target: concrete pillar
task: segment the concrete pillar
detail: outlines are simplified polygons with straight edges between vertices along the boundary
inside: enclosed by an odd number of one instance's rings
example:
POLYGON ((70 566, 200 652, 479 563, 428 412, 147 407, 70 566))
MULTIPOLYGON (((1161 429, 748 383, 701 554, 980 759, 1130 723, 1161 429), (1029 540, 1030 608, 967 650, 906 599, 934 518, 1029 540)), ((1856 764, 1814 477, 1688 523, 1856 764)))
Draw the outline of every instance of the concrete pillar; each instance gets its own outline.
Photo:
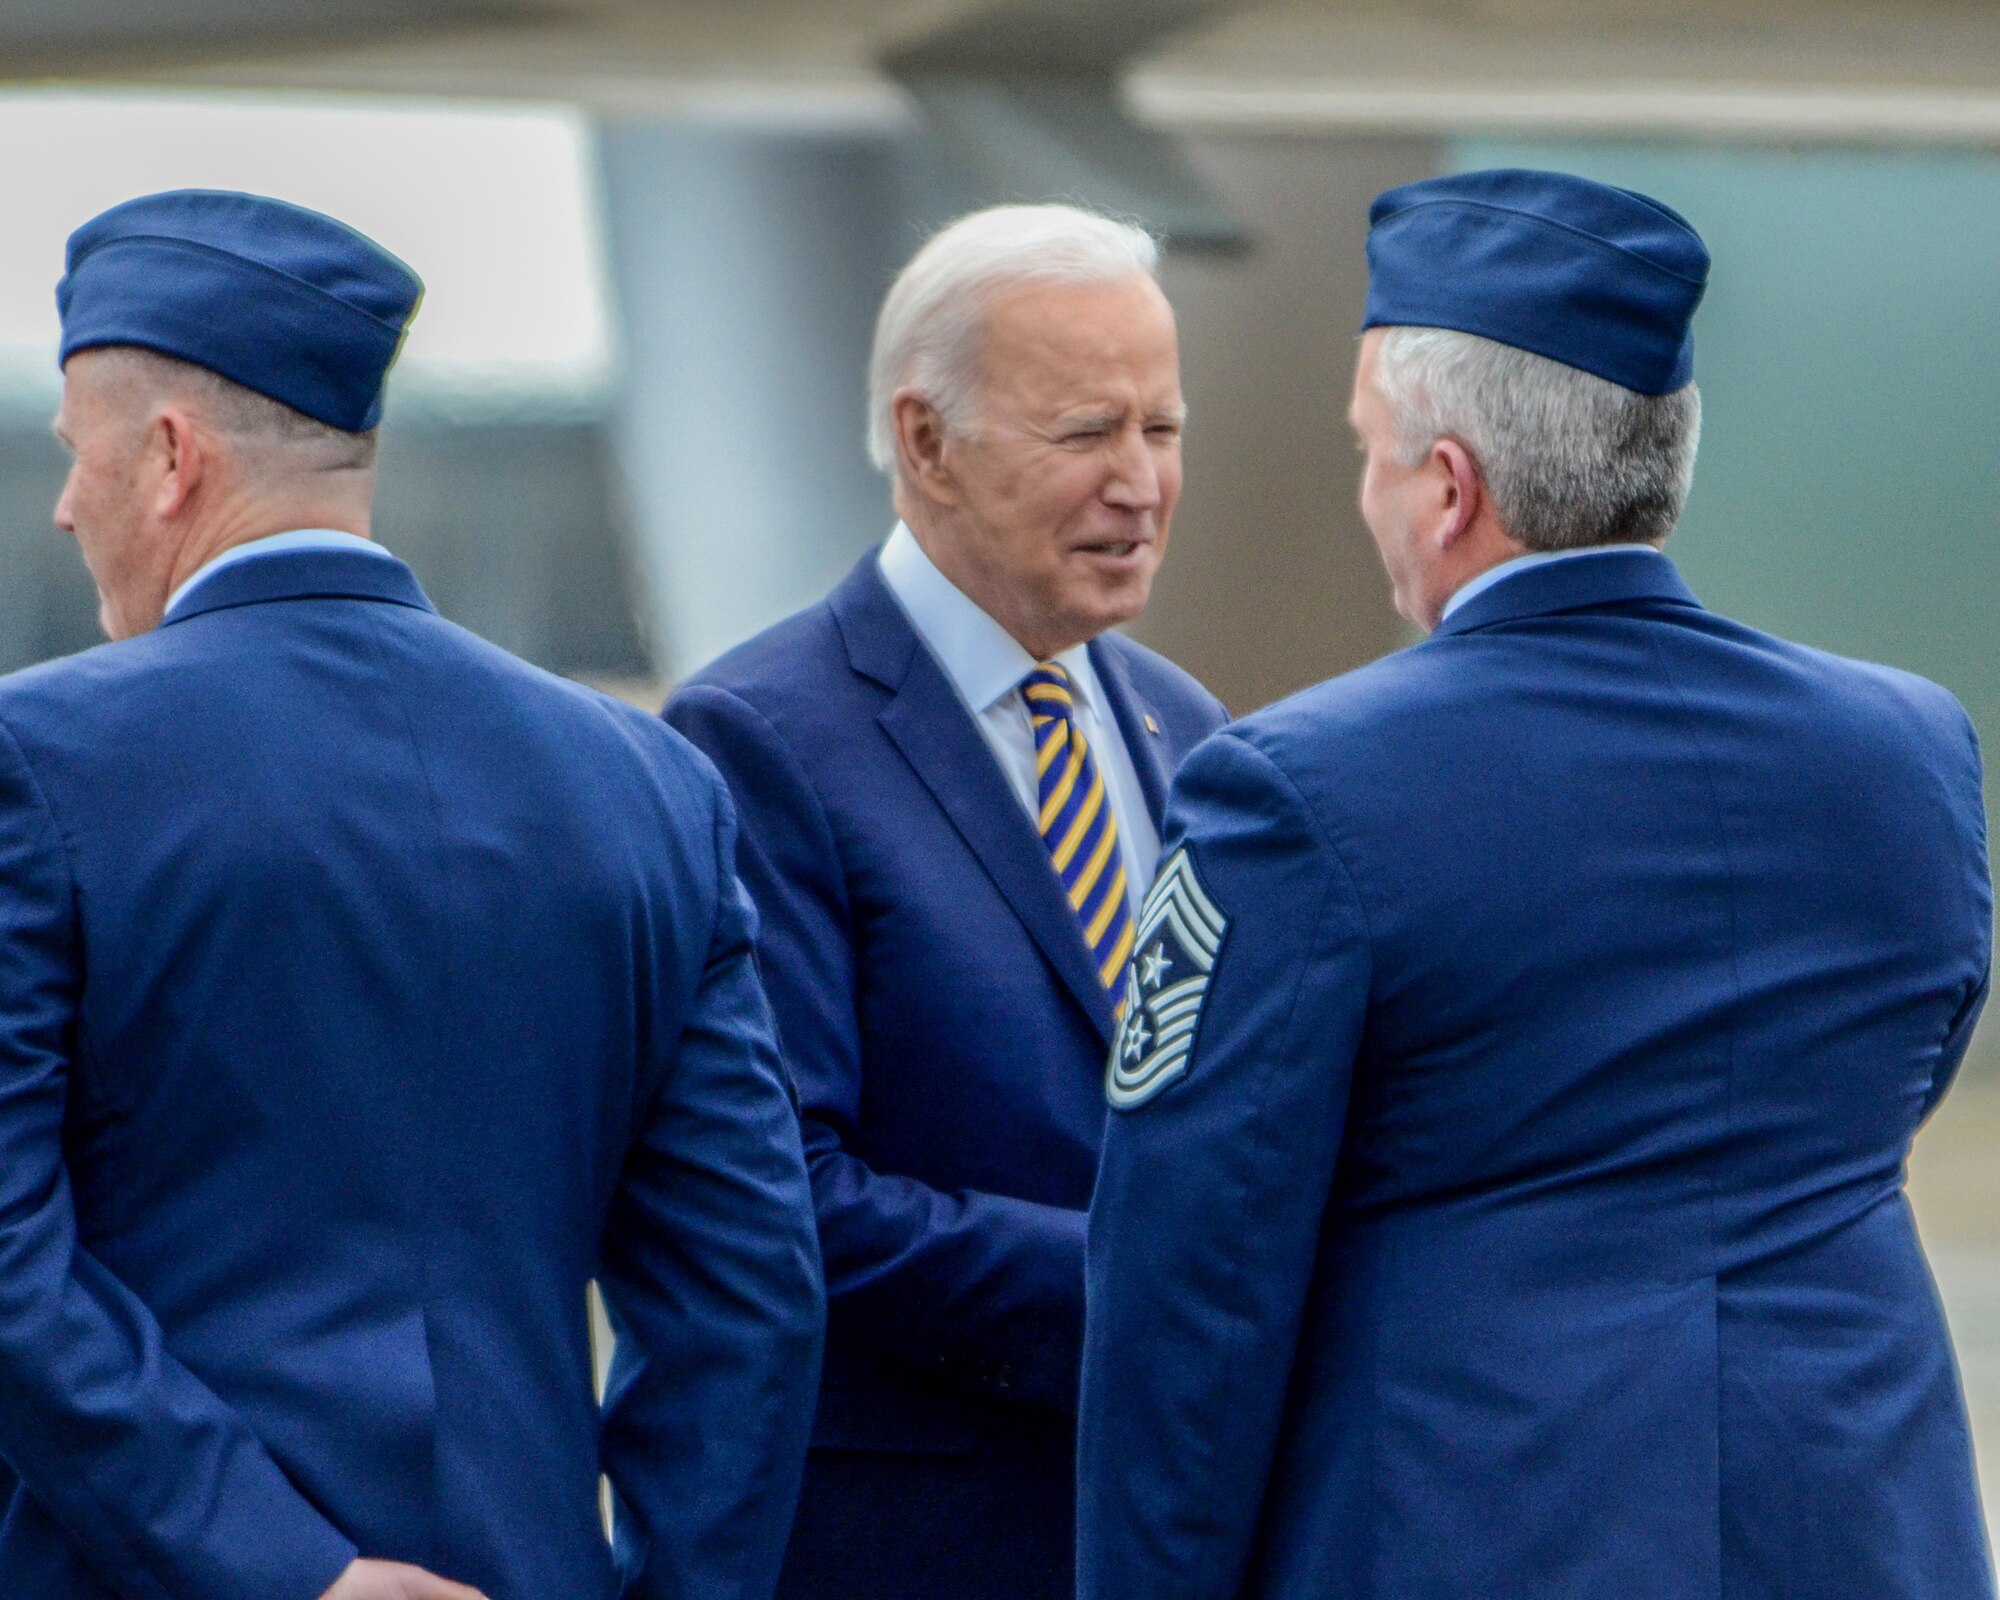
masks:
POLYGON ((769 623, 818 599, 893 522, 886 483, 869 467, 864 450, 866 359, 877 303, 908 243, 897 236, 894 141, 884 134, 799 132, 661 122, 608 124, 600 133, 611 264, 623 331, 624 387, 610 435, 649 600, 658 668, 677 679, 769 623))

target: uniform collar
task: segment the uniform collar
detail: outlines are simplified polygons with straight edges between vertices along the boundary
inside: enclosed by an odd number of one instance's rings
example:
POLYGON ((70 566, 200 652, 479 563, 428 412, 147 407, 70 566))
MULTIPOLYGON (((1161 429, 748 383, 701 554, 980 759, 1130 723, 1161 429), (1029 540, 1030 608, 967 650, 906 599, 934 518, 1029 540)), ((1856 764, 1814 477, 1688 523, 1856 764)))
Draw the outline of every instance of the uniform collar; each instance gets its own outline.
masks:
POLYGON ((229 562, 212 571, 198 586, 191 586, 167 612, 161 626, 170 626, 209 612, 265 602, 312 598, 346 598, 381 601, 429 611, 435 610, 405 563, 373 546, 366 551, 322 546, 293 548, 266 553, 260 559, 229 562))
POLYGON ((1531 562, 1517 568, 1503 580, 1487 585, 1452 608, 1433 633, 1433 638, 1462 633, 1518 618, 1597 606, 1653 600, 1699 607, 1699 602, 1668 557, 1648 545, 1592 551, 1592 559, 1531 562))
MULTIPOLYGON (((906 525, 899 521, 877 558, 881 577, 919 637, 923 640, 975 717, 1018 688, 1025 677, 1041 664, 992 617, 960 589, 929 558, 906 525)), ((1103 704, 1087 645, 1078 645, 1052 658, 1066 670, 1077 697, 1094 707, 1103 704)))
POLYGON ((1533 551, 1500 563, 1463 584, 1446 602, 1442 614, 1445 619, 1485 590, 1519 572, 1561 561, 1592 558, 1615 552, 1655 551, 1656 547, 1639 543, 1618 543, 1581 548, 1552 551, 1533 551))
POLYGON ((389 553, 370 540, 348 532, 329 529, 305 529, 280 532, 244 542, 219 552, 175 589, 168 599, 165 611, 169 613, 195 588, 216 572, 239 561, 290 550, 321 549, 349 549, 385 556, 389 553))

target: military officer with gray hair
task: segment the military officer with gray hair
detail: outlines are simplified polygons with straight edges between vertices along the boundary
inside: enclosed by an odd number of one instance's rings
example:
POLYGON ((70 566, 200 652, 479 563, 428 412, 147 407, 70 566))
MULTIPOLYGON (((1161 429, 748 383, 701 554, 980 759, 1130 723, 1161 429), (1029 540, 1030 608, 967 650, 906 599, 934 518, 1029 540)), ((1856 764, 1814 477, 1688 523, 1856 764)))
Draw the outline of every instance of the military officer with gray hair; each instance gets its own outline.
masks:
POLYGON ((1404 614, 1429 640, 1249 718, 1199 749, 1179 775, 1107 1081, 1113 1115, 1091 1219, 1080 1460, 1080 1592, 1085 1600, 1458 1600, 1475 1595, 1637 1600, 1928 1600, 1993 1594, 1963 1402, 1947 1332, 1902 1186, 1911 1135, 1951 1084, 1987 990, 1992 919, 1976 739, 1952 696, 1915 676, 1795 646, 1704 610, 1660 549, 1687 497, 1700 418, 1690 325, 1710 264, 1695 230, 1655 200, 1562 174, 1490 170, 1393 189, 1373 208, 1370 297, 1350 416, 1367 456, 1360 501, 1404 614))
POLYGON ((1185 673, 1111 630, 1141 614, 1163 556, 1180 487, 1183 410, 1173 315, 1154 278, 1155 244, 1140 230, 1066 206, 996 208, 962 219, 927 242, 892 286, 880 315, 871 374, 869 440, 902 520, 823 603, 773 628, 691 678, 665 710, 729 778, 745 820, 738 860, 761 916, 759 942, 789 1064, 799 1083, 831 1303, 827 1369, 781 1593, 818 1600, 1068 1600, 1072 1592, 1074 1410, 1082 1327, 1084 1218, 1105 1114, 1097 1085, 1172 769, 1222 712, 1185 673))

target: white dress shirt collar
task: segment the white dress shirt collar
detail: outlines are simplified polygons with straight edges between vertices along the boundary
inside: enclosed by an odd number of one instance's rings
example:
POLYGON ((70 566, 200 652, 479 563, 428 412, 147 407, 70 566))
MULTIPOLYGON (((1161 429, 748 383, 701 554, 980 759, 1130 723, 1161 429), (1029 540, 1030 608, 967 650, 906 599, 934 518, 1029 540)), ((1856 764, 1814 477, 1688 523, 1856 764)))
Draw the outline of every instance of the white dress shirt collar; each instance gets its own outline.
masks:
POLYGON ((1650 544, 1627 542, 1545 552, 1531 552, 1498 564, 1465 583, 1446 602, 1440 621, 1448 617, 1479 594, 1520 572, 1556 562, 1614 553, 1644 552, 1659 555, 1658 547, 1650 544))
MULTIPOLYGON (((880 571, 891 592, 975 718, 1019 686, 1040 663, 993 618, 959 588, 930 559, 906 525, 899 521, 877 558, 880 571)), ((1064 651, 1053 658, 1070 676, 1073 692, 1094 709, 1103 705, 1086 643, 1064 651)))
POLYGON ((168 600, 164 613, 171 613, 175 606, 201 583, 221 569, 236 562, 265 555, 304 550, 354 549, 392 559, 389 552, 373 541, 351 533, 326 529, 309 529, 283 532, 247 541, 224 550, 207 562, 173 591, 168 600))

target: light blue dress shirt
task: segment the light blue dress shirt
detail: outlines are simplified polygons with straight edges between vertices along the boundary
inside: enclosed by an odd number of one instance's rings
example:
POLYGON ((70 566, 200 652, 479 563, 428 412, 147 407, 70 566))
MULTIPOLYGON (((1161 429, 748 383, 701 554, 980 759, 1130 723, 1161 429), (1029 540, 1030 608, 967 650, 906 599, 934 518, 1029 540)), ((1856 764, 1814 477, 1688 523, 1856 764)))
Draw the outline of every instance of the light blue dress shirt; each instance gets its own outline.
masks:
MULTIPOLYGON (((877 559, 885 583, 959 695, 1032 822, 1039 820, 1039 791, 1032 724, 1019 685, 1039 663, 1004 628, 937 568, 905 525, 899 522, 877 559)), ((1090 661, 1087 645, 1078 645, 1053 657, 1071 677, 1074 713, 1102 773, 1117 826, 1135 916, 1152 882, 1160 845, 1132 760, 1090 661)))

